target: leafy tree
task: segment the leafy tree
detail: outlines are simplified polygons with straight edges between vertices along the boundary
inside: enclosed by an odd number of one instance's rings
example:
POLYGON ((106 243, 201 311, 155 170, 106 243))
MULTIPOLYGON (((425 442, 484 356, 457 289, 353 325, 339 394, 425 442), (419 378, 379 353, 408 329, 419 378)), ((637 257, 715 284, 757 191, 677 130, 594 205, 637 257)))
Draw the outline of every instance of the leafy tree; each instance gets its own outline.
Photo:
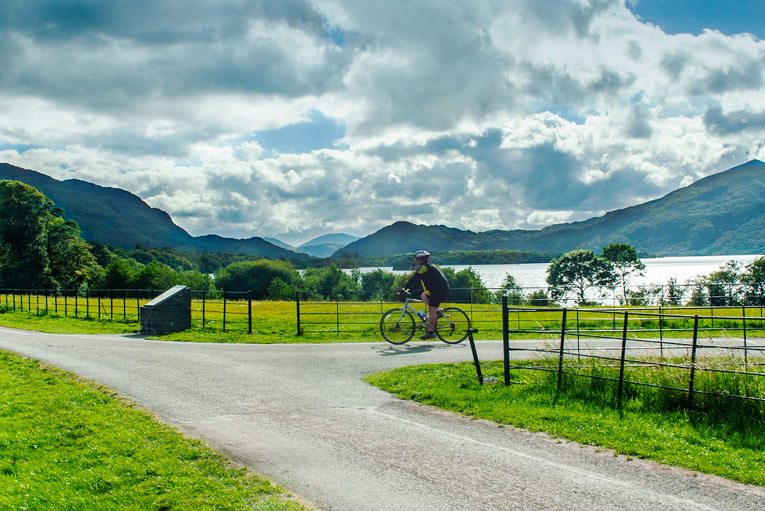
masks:
POLYGON ((539 289, 532 292, 527 295, 526 300, 531 306, 536 307, 551 307, 555 305, 554 301, 551 299, 543 289, 539 289))
POLYGON ((53 286, 53 280, 50 274, 47 247, 48 224, 54 218, 53 203, 33 187, 17 181, 2 180, 0 184, 0 240, 0 282, 3 286, 22 288, 29 287, 44 288, 53 286))
POLYGON ((499 290, 494 293, 494 303, 500 303, 503 295, 507 295, 508 304, 513 305, 520 305, 524 303, 523 291, 513 276, 508 273, 505 278, 499 290))
POLYGON ((395 274, 379 268, 373 271, 365 273, 361 275, 361 298, 364 300, 371 300, 380 301, 392 298, 392 294, 394 290, 395 274))
POLYGON ((111 262, 105 269, 100 285, 103 289, 131 289, 136 288, 135 282, 137 271, 140 269, 138 263, 131 259, 118 258, 111 262))
POLYGON ((617 279, 610 261, 596 255, 590 250, 575 250, 565 254, 551 262, 547 270, 547 282, 550 286, 550 291, 553 299, 557 300, 571 292, 575 293, 577 304, 582 305, 586 303, 585 293, 590 287, 599 286, 612 288, 617 279))
POLYGON ((170 288, 175 285, 177 277, 176 273, 173 269, 166 265, 155 261, 153 261, 143 267, 135 274, 134 286, 136 289, 151 290, 165 290, 170 288))
POLYGON ((646 267, 639 258, 636 250, 633 246, 622 243, 612 243, 602 249, 602 257, 611 262, 622 290, 622 303, 626 304, 634 301, 635 295, 629 292, 628 285, 629 280, 632 275, 642 275, 646 267))
POLYGON ((730 306, 742 304, 743 299, 742 294, 740 269, 741 271, 741 267, 736 261, 730 261, 716 271, 709 274, 704 280, 708 293, 710 306, 730 306))
POLYGON ((483 283, 477 271, 471 267, 456 272, 450 267, 441 268, 449 283, 449 301, 461 303, 489 303, 491 300, 491 294, 483 283))
POLYGON ((279 277, 275 277, 269 285, 267 292, 267 298, 274 300, 294 300, 298 289, 293 285, 286 283, 279 277))
POLYGON ((662 303, 670 306, 680 306, 684 295, 684 291, 682 287, 677 284, 677 280, 672 276, 668 281, 667 285, 663 288, 664 294, 663 292, 662 303))
POLYGON ((187 270, 176 272, 175 285, 186 285, 190 290, 197 291, 213 292, 217 291, 214 281, 210 275, 194 270, 187 270))
POLYGON ((304 288, 309 296, 319 299, 330 299, 345 300, 357 298, 360 291, 360 273, 357 269, 349 275, 335 265, 331 265, 320 268, 309 268, 304 271, 303 278, 304 288))
POLYGON ((252 261, 241 261, 232 263, 216 274, 216 283, 219 288, 228 291, 246 292, 251 290, 253 299, 261 299, 267 297, 270 284, 275 278, 279 278, 285 283, 293 286, 300 281, 300 275, 289 262, 263 259, 252 261))
POLYGON ((53 282, 64 288, 73 289, 78 289, 84 285, 94 283, 100 280, 103 270, 90 250, 90 246, 80 237, 80 231, 76 222, 54 217, 49 221, 47 240, 47 252, 50 272, 53 282))
POLYGON ((746 303, 750 305, 765 305, 765 257, 761 257, 746 266, 746 271, 742 276, 741 280, 744 285, 746 303))

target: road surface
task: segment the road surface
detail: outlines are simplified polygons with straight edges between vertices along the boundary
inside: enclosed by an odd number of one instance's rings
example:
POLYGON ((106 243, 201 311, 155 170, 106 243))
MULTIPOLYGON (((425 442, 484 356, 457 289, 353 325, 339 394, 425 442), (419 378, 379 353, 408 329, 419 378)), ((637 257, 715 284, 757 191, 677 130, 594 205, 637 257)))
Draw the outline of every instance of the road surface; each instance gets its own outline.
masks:
MULTIPOLYGON (((452 346, 437 342, 391 346, 386 343, 344 344, 233 345, 153 341, 134 336, 106 335, 56 335, 0 328, 0 348, 27 355, 106 385, 151 411, 161 420, 229 455, 233 459, 287 488, 317 509, 358 511, 371 510, 616 510, 765 510, 765 490, 641 460, 631 460, 606 451, 440 411, 393 397, 361 380, 364 374, 397 366, 435 362, 472 360, 468 343, 452 346)), ((500 342, 478 342, 481 360, 502 358, 500 342)))

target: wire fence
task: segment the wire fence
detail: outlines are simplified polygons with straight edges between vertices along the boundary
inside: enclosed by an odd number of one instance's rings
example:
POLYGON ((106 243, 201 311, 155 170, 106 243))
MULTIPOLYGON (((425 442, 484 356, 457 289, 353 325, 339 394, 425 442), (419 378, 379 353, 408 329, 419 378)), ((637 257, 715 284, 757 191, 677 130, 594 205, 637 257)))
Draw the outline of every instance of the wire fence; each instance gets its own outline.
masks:
POLYGON ((504 370, 505 385, 511 385, 511 370, 528 371, 544 371, 556 373, 559 391, 567 378, 596 380, 616 385, 617 406, 621 409, 624 396, 630 394, 629 387, 646 387, 662 389, 682 395, 688 408, 693 408, 698 397, 743 400, 765 404, 765 389, 763 319, 761 308, 757 317, 746 308, 739 308, 741 315, 701 315, 698 310, 688 310, 683 314, 632 309, 512 309, 504 302, 502 315, 505 326, 503 334, 504 370), (540 363, 529 365, 514 365, 510 360, 519 358, 518 352, 534 353, 540 363), (513 343, 510 338, 527 335, 539 339, 547 339, 544 343, 513 343))
MULTIPOLYGON (((0 306, 6 311, 31 313, 37 315, 56 315, 73 318, 140 323, 141 307, 165 290, 135 289, 46 290, 32 289, 0 289, 0 306)), ((215 329, 223 331, 246 331, 252 334, 252 301, 250 292, 213 292, 192 290, 192 326, 204 329, 215 329)))

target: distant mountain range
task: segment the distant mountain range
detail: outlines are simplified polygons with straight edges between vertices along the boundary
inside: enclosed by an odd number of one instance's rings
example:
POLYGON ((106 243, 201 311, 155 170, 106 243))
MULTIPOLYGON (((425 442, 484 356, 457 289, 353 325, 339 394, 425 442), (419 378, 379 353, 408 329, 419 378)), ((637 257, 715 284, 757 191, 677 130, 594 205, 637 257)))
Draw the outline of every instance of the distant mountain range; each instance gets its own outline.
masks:
POLYGON ((656 200, 614 211, 585 221, 553 225, 540 230, 523 230, 475 232, 442 226, 417 225, 407 222, 397 222, 346 246, 335 253, 335 257, 355 254, 359 256, 404 254, 424 247, 431 251, 512 249, 516 250, 561 253, 580 248, 600 252, 605 245, 617 242, 628 243, 644 253, 660 256, 748 254, 765 254, 765 164, 757 159, 747 163, 705 178, 656 200))
POLYGON ((297 261, 309 259, 308 255, 294 252, 274 245, 259 237, 244 239, 225 238, 217 235, 193 236, 175 224, 167 213, 159 209, 152 208, 134 194, 117 188, 104 187, 76 179, 60 181, 43 174, 0 162, 0 178, 20 181, 33 186, 53 201, 56 206, 64 209, 65 218, 74 220, 79 224, 84 240, 132 249, 139 245, 148 248, 159 248, 168 247, 182 251, 223 252, 297 261))
POLYGON ((765 163, 753 160, 745 164, 705 178, 656 200, 614 211, 586 221, 553 225, 540 230, 496 230, 477 232, 441 226, 416 225, 408 222, 397 222, 361 239, 345 234, 326 234, 295 248, 274 238, 231 239, 215 235, 194 237, 175 224, 166 212, 149 206, 136 195, 120 189, 103 187, 76 179, 60 181, 40 173, 0 162, 0 179, 18 180, 34 186, 65 211, 65 218, 78 222, 86 240, 122 247, 171 248, 178 250, 239 253, 259 257, 304 261, 312 256, 321 257, 392 255, 410 253, 422 247, 432 251, 509 249, 530 252, 547 252, 562 253, 578 248, 598 250, 612 242, 629 243, 642 252, 660 256, 750 254, 765 254, 765 163))

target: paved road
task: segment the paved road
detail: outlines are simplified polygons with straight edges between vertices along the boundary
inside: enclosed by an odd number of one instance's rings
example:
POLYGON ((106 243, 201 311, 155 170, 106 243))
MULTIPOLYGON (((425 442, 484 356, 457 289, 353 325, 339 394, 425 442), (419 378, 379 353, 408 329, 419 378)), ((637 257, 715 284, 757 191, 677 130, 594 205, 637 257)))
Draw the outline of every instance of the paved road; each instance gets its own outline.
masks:
MULTIPOLYGON (((387 344, 235 345, 162 342, 116 335, 51 335, 0 328, 0 348, 15 351, 76 373, 106 385, 155 413, 160 419, 228 454, 232 458, 286 487, 319 509, 332 510, 583 510, 765 510, 765 490, 624 457, 479 420, 471 420, 398 399, 364 383, 359 377, 370 372, 408 364, 471 360, 470 346, 433 343, 393 347, 387 344)), ((483 360, 502 358, 498 342, 480 342, 479 353, 483 360)))

